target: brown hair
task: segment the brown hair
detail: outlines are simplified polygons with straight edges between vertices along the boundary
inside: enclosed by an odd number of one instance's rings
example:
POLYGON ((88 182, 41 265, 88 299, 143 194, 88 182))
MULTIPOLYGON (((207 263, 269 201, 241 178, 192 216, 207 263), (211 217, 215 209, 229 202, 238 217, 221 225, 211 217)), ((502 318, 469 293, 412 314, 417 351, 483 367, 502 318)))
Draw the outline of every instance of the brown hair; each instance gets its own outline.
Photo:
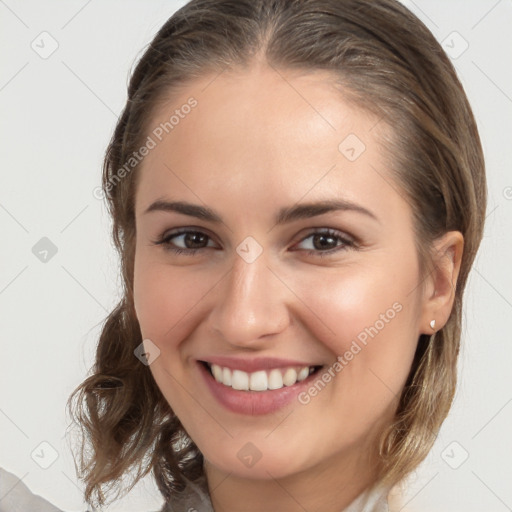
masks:
POLYGON ((194 79, 210 73, 247 68, 261 55, 274 69, 329 70, 345 98, 371 112, 392 127, 392 136, 387 142, 390 169, 401 192, 409 201, 414 215, 416 242, 423 278, 432 270, 431 243, 448 230, 458 230, 464 235, 464 248, 452 313, 446 325, 434 335, 420 335, 411 370, 399 402, 393 423, 382 433, 379 446, 381 465, 378 482, 396 484, 425 458, 450 408, 456 385, 456 365, 460 341, 463 290, 482 237, 487 197, 483 154, 475 120, 463 88, 448 57, 426 26, 396 0, 193 0, 176 12, 161 28, 134 69, 128 88, 128 98, 105 155, 102 186, 113 221, 112 235, 120 256, 123 281, 123 298, 107 318, 101 332, 92 374, 73 392, 68 404, 74 420, 80 425, 83 433, 78 474, 86 481, 86 500, 104 503, 106 490, 119 489, 119 480, 130 470, 135 470, 130 487, 151 469, 165 500, 184 488, 183 476, 195 481, 202 473, 202 456, 154 382, 149 367, 140 363, 133 351, 143 341, 133 305, 133 269, 135 245, 134 197, 136 188, 137 166, 121 180, 116 174, 147 137, 150 118, 162 98, 194 79))

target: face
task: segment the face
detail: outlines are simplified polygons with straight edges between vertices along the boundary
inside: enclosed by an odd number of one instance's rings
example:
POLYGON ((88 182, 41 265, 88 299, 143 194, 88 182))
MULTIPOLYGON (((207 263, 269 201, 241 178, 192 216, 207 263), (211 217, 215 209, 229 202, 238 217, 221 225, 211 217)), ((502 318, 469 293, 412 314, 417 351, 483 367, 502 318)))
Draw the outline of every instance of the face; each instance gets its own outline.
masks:
POLYGON ((136 249, 134 279, 135 309, 149 353, 160 353, 149 366, 157 385, 208 462, 223 471, 249 478, 285 477, 316 468, 339 468, 350 456, 368 450, 379 429, 394 416, 398 397, 409 373, 420 330, 419 266, 414 241, 411 209, 391 177, 379 139, 389 127, 372 116, 349 105, 321 71, 303 74, 279 72, 263 66, 248 71, 195 80, 160 107, 150 124, 155 145, 143 160, 136 190, 136 249), (161 127, 178 109, 180 114, 167 134, 161 127), (191 96, 198 102, 191 108, 184 107, 191 96))

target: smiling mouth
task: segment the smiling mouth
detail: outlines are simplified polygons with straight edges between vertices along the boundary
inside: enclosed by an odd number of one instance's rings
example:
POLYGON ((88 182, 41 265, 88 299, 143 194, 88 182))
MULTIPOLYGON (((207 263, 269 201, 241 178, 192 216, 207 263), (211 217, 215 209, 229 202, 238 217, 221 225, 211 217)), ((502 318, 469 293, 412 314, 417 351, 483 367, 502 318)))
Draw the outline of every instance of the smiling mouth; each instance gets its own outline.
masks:
POLYGON ((217 382, 235 390, 244 391, 269 391, 282 389, 284 387, 289 387, 304 380, 313 374, 318 372, 324 366, 312 366, 296 367, 276 368, 268 370, 260 370, 253 372, 247 372, 240 370, 224 367, 204 361, 199 361, 217 382))

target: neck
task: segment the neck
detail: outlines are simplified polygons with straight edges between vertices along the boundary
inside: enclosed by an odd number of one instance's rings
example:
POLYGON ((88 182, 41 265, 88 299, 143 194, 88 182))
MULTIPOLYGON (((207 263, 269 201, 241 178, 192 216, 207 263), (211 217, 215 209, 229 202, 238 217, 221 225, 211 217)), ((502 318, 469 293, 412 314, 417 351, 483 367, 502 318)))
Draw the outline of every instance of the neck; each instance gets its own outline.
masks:
POLYGON ((334 455, 328 460, 295 474, 273 479, 251 479, 237 476, 232 473, 226 473, 205 460, 204 468, 214 512, 260 512, 264 510, 278 510, 282 512, 328 512, 343 510, 364 491, 375 483, 377 463, 370 455, 374 451, 363 451, 359 445, 357 449, 349 450, 334 455), (364 452, 368 456, 362 456, 364 452))

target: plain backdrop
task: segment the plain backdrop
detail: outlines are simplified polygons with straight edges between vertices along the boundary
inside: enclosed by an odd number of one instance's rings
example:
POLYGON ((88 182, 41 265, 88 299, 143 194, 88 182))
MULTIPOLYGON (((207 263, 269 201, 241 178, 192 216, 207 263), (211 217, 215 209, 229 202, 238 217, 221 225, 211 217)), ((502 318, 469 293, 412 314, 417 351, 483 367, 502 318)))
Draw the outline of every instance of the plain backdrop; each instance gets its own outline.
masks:
MULTIPOLYGON (((0 394, 0 465, 20 477, 34 491, 68 512, 85 510, 65 432, 69 421, 64 410, 68 395, 87 373, 103 319, 117 302, 120 288, 117 258, 110 239, 110 223, 104 204, 92 194, 100 182, 102 156, 124 103, 129 72, 158 29, 184 1, 71 0, 66 2, 0 0, 0 94, 1 118, 0 207, 0 317, 1 321, 0 394)), ((512 316, 511 228, 512 212, 512 2, 508 0, 419 0, 404 2, 427 25, 450 54, 473 107, 480 131, 487 163, 489 199, 485 236, 469 281, 466 297, 459 384, 455 403, 428 458, 408 480, 403 501, 403 512, 504 512, 512 509, 512 371, 512 346, 508 321, 512 316)), ((138 511, 158 510, 162 501, 151 479, 145 480, 109 510, 138 511)))

